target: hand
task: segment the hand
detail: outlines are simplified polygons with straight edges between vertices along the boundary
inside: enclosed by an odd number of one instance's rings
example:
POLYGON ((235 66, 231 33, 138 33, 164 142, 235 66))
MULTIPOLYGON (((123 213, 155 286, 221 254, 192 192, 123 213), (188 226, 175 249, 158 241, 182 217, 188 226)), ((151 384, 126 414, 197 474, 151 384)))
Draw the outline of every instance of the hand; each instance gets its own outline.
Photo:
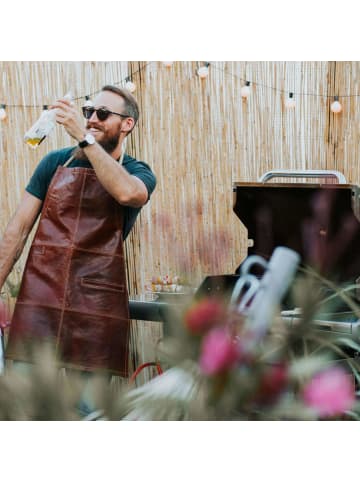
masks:
POLYGON ((49 108, 56 109, 56 115, 55 119, 58 124, 62 125, 70 136, 76 140, 80 141, 85 137, 86 131, 83 120, 73 102, 69 100, 65 99, 59 99, 49 108))

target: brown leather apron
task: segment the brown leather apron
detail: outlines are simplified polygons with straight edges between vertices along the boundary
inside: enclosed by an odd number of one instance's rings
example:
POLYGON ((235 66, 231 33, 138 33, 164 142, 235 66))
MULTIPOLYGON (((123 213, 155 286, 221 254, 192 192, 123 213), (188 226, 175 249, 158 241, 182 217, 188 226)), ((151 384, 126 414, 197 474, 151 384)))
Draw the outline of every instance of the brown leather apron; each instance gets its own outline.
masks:
POLYGON ((57 355, 63 366, 88 370, 106 369, 115 374, 128 377, 129 316, 122 234, 123 220, 123 209, 99 182, 93 169, 58 167, 50 185, 43 207, 37 231, 29 253, 11 325, 6 353, 6 358, 29 361, 28 342, 49 341, 54 343, 57 355))

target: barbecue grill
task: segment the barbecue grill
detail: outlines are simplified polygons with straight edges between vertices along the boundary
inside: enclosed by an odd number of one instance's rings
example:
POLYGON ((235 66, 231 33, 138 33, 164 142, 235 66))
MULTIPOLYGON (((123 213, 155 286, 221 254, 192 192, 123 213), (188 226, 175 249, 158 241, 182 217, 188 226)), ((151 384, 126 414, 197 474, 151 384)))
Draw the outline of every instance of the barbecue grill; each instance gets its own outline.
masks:
MULTIPOLYGON (((316 265, 328 279, 341 286, 358 283, 360 272, 360 189, 357 185, 348 184, 343 174, 337 171, 317 170, 275 170, 267 172, 256 182, 234 182, 233 187, 234 202, 233 209, 235 214, 248 230, 248 255, 258 255, 266 259, 270 258, 275 248, 279 246, 287 247, 299 253, 303 265, 316 265), (273 178, 283 178, 286 182, 274 182, 273 178)), ((360 340, 360 320, 345 306, 338 306, 336 311, 321 315, 314 323, 317 329, 349 336, 358 341, 360 340)), ((161 298, 157 300, 147 302, 130 299, 130 316, 134 319, 164 321, 172 302, 161 298)), ((234 269, 235 273, 206 277, 196 291, 194 298, 220 291, 228 300, 240 273, 241 265, 234 269)), ((287 305, 286 299, 282 314, 283 319, 292 324, 296 323, 301 315, 295 306, 287 305)), ((357 290, 351 296, 357 301, 357 290)))

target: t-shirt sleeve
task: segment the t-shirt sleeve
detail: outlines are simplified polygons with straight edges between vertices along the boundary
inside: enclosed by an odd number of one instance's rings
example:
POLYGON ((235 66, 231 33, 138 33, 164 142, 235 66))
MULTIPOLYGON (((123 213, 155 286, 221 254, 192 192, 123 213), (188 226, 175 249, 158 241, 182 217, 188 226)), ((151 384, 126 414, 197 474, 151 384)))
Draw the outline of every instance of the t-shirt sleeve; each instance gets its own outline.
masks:
POLYGON ((45 200, 46 194, 53 175, 56 169, 56 165, 54 165, 54 158, 51 152, 43 158, 37 166, 25 190, 36 197, 41 200, 45 200))
POLYGON ((150 197, 156 186, 156 178, 154 174, 150 168, 147 164, 141 161, 137 161, 132 168, 130 173, 138 178, 143 181, 148 191, 148 201, 150 197))

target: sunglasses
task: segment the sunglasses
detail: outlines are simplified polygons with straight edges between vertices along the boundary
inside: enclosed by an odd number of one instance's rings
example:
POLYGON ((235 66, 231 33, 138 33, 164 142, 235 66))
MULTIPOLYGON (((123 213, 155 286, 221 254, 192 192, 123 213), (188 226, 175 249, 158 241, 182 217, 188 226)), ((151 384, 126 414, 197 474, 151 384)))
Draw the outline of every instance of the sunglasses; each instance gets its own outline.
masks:
POLYGON ((91 118, 95 111, 98 119, 101 121, 105 121, 111 114, 120 116, 121 117, 125 118, 130 117, 127 115, 118 113, 110 111, 104 108, 99 108, 97 109, 93 107, 89 106, 85 106, 81 108, 84 116, 87 120, 91 118))

